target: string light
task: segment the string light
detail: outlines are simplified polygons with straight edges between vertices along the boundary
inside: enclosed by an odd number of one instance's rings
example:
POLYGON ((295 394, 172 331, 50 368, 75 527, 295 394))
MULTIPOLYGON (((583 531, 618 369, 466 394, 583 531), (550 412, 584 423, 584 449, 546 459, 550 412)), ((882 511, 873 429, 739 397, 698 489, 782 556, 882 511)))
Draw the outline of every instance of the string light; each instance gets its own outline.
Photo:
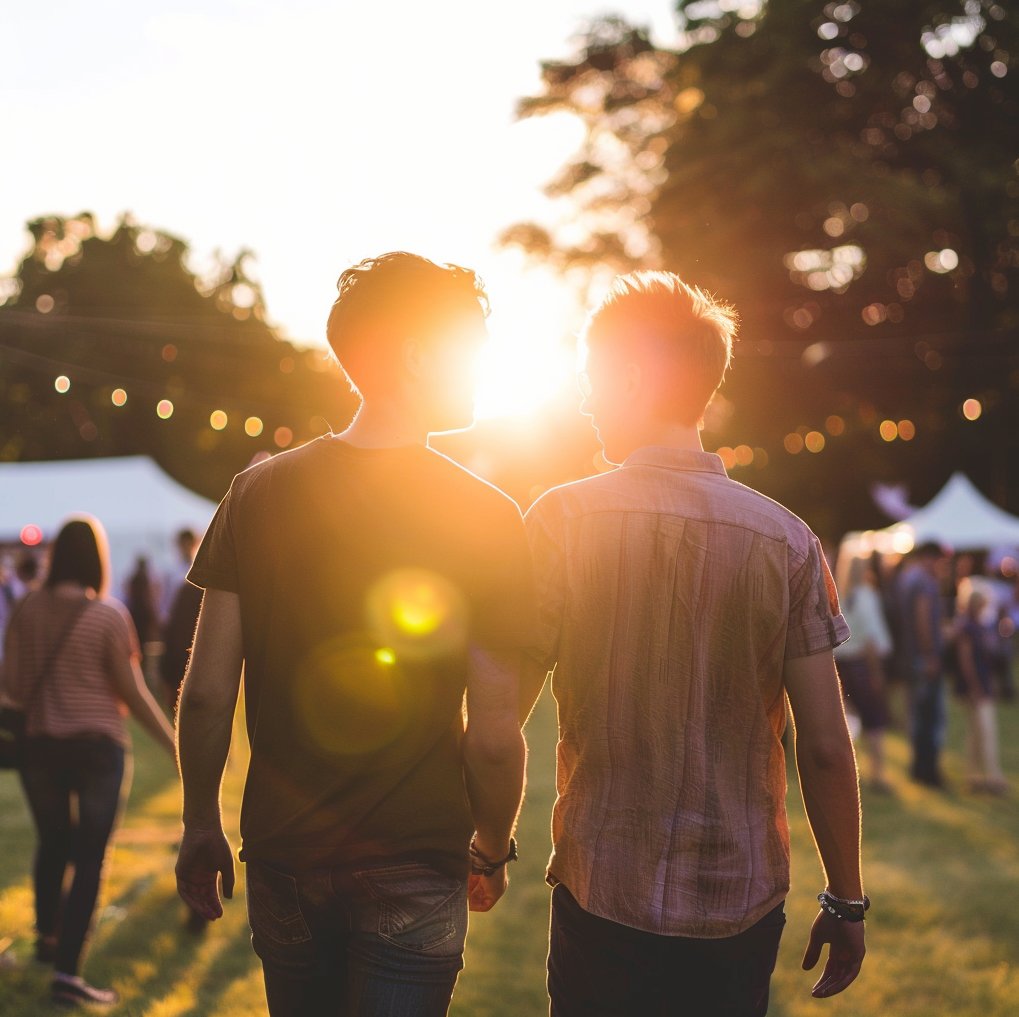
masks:
POLYGON ((967 398, 962 405, 962 413, 965 419, 972 422, 978 420, 982 414, 983 410, 981 402, 975 398, 967 398))
POLYGON ((222 409, 216 409, 211 414, 209 419, 210 427, 214 430, 221 431, 228 425, 228 415, 222 409))
POLYGON ((167 399, 162 399, 157 404, 156 409, 156 413, 159 418, 165 420, 170 418, 174 411, 173 403, 167 399))
POLYGON ((114 406, 119 407, 123 407, 127 401, 127 392, 122 388, 115 388, 111 394, 111 401, 114 406))
POLYGON ((57 392, 61 394, 65 394, 70 390, 71 384, 69 378, 64 375, 59 375, 54 382, 54 387, 57 392))
POLYGON ((245 421, 244 428, 247 435, 251 437, 258 437, 263 432, 263 422, 258 416, 250 416, 245 421))

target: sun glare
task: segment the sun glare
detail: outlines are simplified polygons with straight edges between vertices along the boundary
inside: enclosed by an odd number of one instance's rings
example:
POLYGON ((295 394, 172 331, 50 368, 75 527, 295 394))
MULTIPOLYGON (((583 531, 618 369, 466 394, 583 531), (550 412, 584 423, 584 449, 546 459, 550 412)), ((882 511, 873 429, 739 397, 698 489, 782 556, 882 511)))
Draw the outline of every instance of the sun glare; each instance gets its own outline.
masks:
POLYGON ((579 325, 577 304, 567 286, 550 272, 534 269, 523 272, 508 272, 503 276, 486 275, 486 283, 493 307, 488 323, 490 338, 481 356, 474 411, 478 419, 524 416, 534 412, 553 398, 565 385, 574 385, 575 357, 568 337, 579 325))

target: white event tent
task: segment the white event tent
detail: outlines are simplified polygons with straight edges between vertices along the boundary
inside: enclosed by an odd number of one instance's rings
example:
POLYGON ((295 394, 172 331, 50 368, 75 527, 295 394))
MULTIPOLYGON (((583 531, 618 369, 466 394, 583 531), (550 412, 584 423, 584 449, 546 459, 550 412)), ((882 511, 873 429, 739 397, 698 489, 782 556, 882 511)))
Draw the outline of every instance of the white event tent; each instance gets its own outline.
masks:
POLYGON ((23 527, 36 525, 41 531, 44 544, 52 541, 65 518, 84 512, 99 518, 109 537, 113 582, 111 591, 118 597, 138 555, 147 556, 155 576, 173 571, 177 561, 173 535, 187 526, 201 535, 211 521, 216 505, 173 480, 147 455, 65 461, 0 463, 0 545, 20 545, 23 527))
POLYGON ((901 521, 883 529, 847 535, 855 545, 854 552, 867 554, 874 550, 884 553, 905 553, 921 543, 932 541, 957 551, 984 550, 1005 547, 1019 547, 1019 517, 1010 514, 986 498, 962 472, 955 472, 930 502, 901 521))

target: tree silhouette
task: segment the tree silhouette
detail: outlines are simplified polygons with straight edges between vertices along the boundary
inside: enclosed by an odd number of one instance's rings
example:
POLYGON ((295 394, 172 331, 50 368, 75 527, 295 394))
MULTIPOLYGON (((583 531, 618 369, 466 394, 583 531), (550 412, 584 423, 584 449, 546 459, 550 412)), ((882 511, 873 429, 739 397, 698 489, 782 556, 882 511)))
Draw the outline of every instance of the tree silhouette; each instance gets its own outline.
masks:
POLYGON ((676 5, 685 44, 679 52, 655 48, 642 30, 615 18, 591 26, 574 59, 542 63, 542 92, 519 103, 521 117, 568 110, 588 128, 582 149, 548 187, 568 209, 555 227, 518 223, 502 239, 564 269, 667 267, 733 301, 742 313, 742 344, 705 439, 728 448, 743 442, 757 451, 738 476, 807 512, 828 532, 881 520, 867 500, 864 479, 909 479, 919 499, 933 493, 953 466, 963 464, 984 489, 1019 508, 1019 485, 1013 465, 1019 448, 1019 305, 1019 182, 1016 143, 1019 109, 1016 12, 992 0, 776 1, 740 4, 687 0, 676 5), (883 441, 879 424, 907 419, 906 440, 883 441), (984 415, 975 423, 964 422, 958 409, 966 397, 979 398, 984 415), (810 433, 823 439, 824 453, 802 451, 810 433))
POLYGON ((260 452, 274 452, 346 423, 356 405, 339 372, 321 351, 300 349, 282 340, 266 322, 261 288, 251 276, 251 252, 243 251, 202 280, 187 266, 188 245, 170 233, 141 226, 125 215, 109 236, 100 235, 90 214, 47 216, 28 223, 33 244, 8 287, 0 312, 0 460, 52 459, 148 453, 177 479, 209 497, 221 497, 231 476, 260 452), (156 409, 166 399, 173 413, 162 419, 156 409))

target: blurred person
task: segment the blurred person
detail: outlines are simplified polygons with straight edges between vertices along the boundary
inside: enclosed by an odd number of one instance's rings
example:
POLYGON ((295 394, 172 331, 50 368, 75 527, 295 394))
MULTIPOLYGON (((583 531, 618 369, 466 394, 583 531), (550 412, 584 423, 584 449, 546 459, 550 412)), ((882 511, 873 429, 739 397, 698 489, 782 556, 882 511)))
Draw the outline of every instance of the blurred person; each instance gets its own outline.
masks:
POLYGON ((912 756, 910 775, 915 782, 935 788, 945 788, 945 782, 940 763, 940 753, 944 742, 947 720, 943 671, 944 637, 944 609, 941 597, 939 573, 946 556, 937 542, 924 542, 913 551, 900 575, 898 587, 903 659, 907 668, 912 756))
POLYGON ((988 563, 989 583, 991 594, 987 610, 995 618, 997 638, 993 642, 992 661, 997 697, 1003 702, 1012 702, 1015 698, 1015 637, 1019 621, 1019 575, 1016 568, 1019 552, 1015 549, 998 549, 991 555, 988 563))
POLYGON ((157 608, 158 598, 157 588, 146 556, 137 556, 134 569, 125 585, 125 594, 126 604, 143 649, 146 644, 160 638, 160 622, 157 608))
POLYGON ((34 868, 37 960, 55 965, 51 993, 59 1004, 116 1004, 117 993, 89 985, 78 974, 100 887, 106 848, 115 824, 125 780, 129 739, 123 718, 129 711, 160 746, 174 754, 173 732, 145 685, 139 666, 140 650, 130 615, 121 604, 107 596, 109 565, 105 533, 97 519, 85 518, 68 520, 57 535, 45 584, 22 599, 7 630, 3 696, 26 711, 26 734, 20 777, 38 837, 34 868), (65 890, 65 876, 73 874, 65 890))
POLYGON ((197 534, 190 528, 186 527, 179 530, 174 536, 175 561, 171 568, 165 571, 160 587, 159 617, 165 627, 172 612, 174 603, 180 590, 186 583, 186 576, 193 562, 199 543, 197 534))
POLYGON ((992 595, 989 585, 983 577, 964 577, 959 584, 957 595, 958 610, 954 628, 954 652, 956 664, 956 692, 964 701, 967 711, 967 746, 969 787, 971 791, 1004 794, 1008 789, 1008 784, 1002 772, 999 757, 993 683, 993 668, 991 654, 988 649, 988 640, 997 636, 996 618, 991 629, 984 623, 983 617, 992 595))
POLYGON ((180 700, 178 722, 185 830, 176 872, 182 898, 212 920, 222 915, 218 879, 227 898, 233 891, 233 852, 223 833, 218 797, 243 662, 250 761, 240 815, 252 945, 262 962, 269 1012, 280 1015, 445 1015, 462 962, 468 908, 486 912, 504 895, 523 783, 524 747, 518 716, 520 650, 534 640, 533 592, 523 519, 510 498, 428 447, 428 435, 472 424, 475 361, 485 339, 487 302, 475 273, 399 251, 362 262, 342 273, 327 328, 330 345, 362 402, 350 426, 253 466, 236 477, 199 549, 188 579, 205 589, 193 653, 180 700))
POLYGON ((728 365, 736 325, 734 311, 669 273, 639 273, 618 278, 587 323, 584 413, 589 414, 613 470, 545 493, 525 515, 534 558, 542 634, 541 653, 525 684, 524 711, 538 694, 548 669, 559 711, 557 790, 548 881, 553 884, 548 975, 552 1017, 670 1013, 748 1017, 765 1013, 789 887, 789 831, 785 807, 786 767, 782 743, 788 698, 795 724, 795 749, 806 810, 828 881, 803 957, 803 968, 814 968, 827 942, 829 955, 812 995, 828 997, 844 990, 859 974, 864 954, 864 898, 860 867, 860 813, 856 764, 831 650, 849 635, 819 542, 804 523, 778 504, 729 479, 719 457, 701 450, 699 422, 728 365))
POLYGON ((888 725, 888 713, 885 686, 886 663, 892 651, 892 642, 872 568, 868 560, 854 556, 841 563, 838 587, 843 614, 853 637, 835 649, 835 657, 844 695, 857 713, 867 746, 870 766, 870 787, 880 793, 888 793, 891 789, 885 777, 884 732, 888 725))

